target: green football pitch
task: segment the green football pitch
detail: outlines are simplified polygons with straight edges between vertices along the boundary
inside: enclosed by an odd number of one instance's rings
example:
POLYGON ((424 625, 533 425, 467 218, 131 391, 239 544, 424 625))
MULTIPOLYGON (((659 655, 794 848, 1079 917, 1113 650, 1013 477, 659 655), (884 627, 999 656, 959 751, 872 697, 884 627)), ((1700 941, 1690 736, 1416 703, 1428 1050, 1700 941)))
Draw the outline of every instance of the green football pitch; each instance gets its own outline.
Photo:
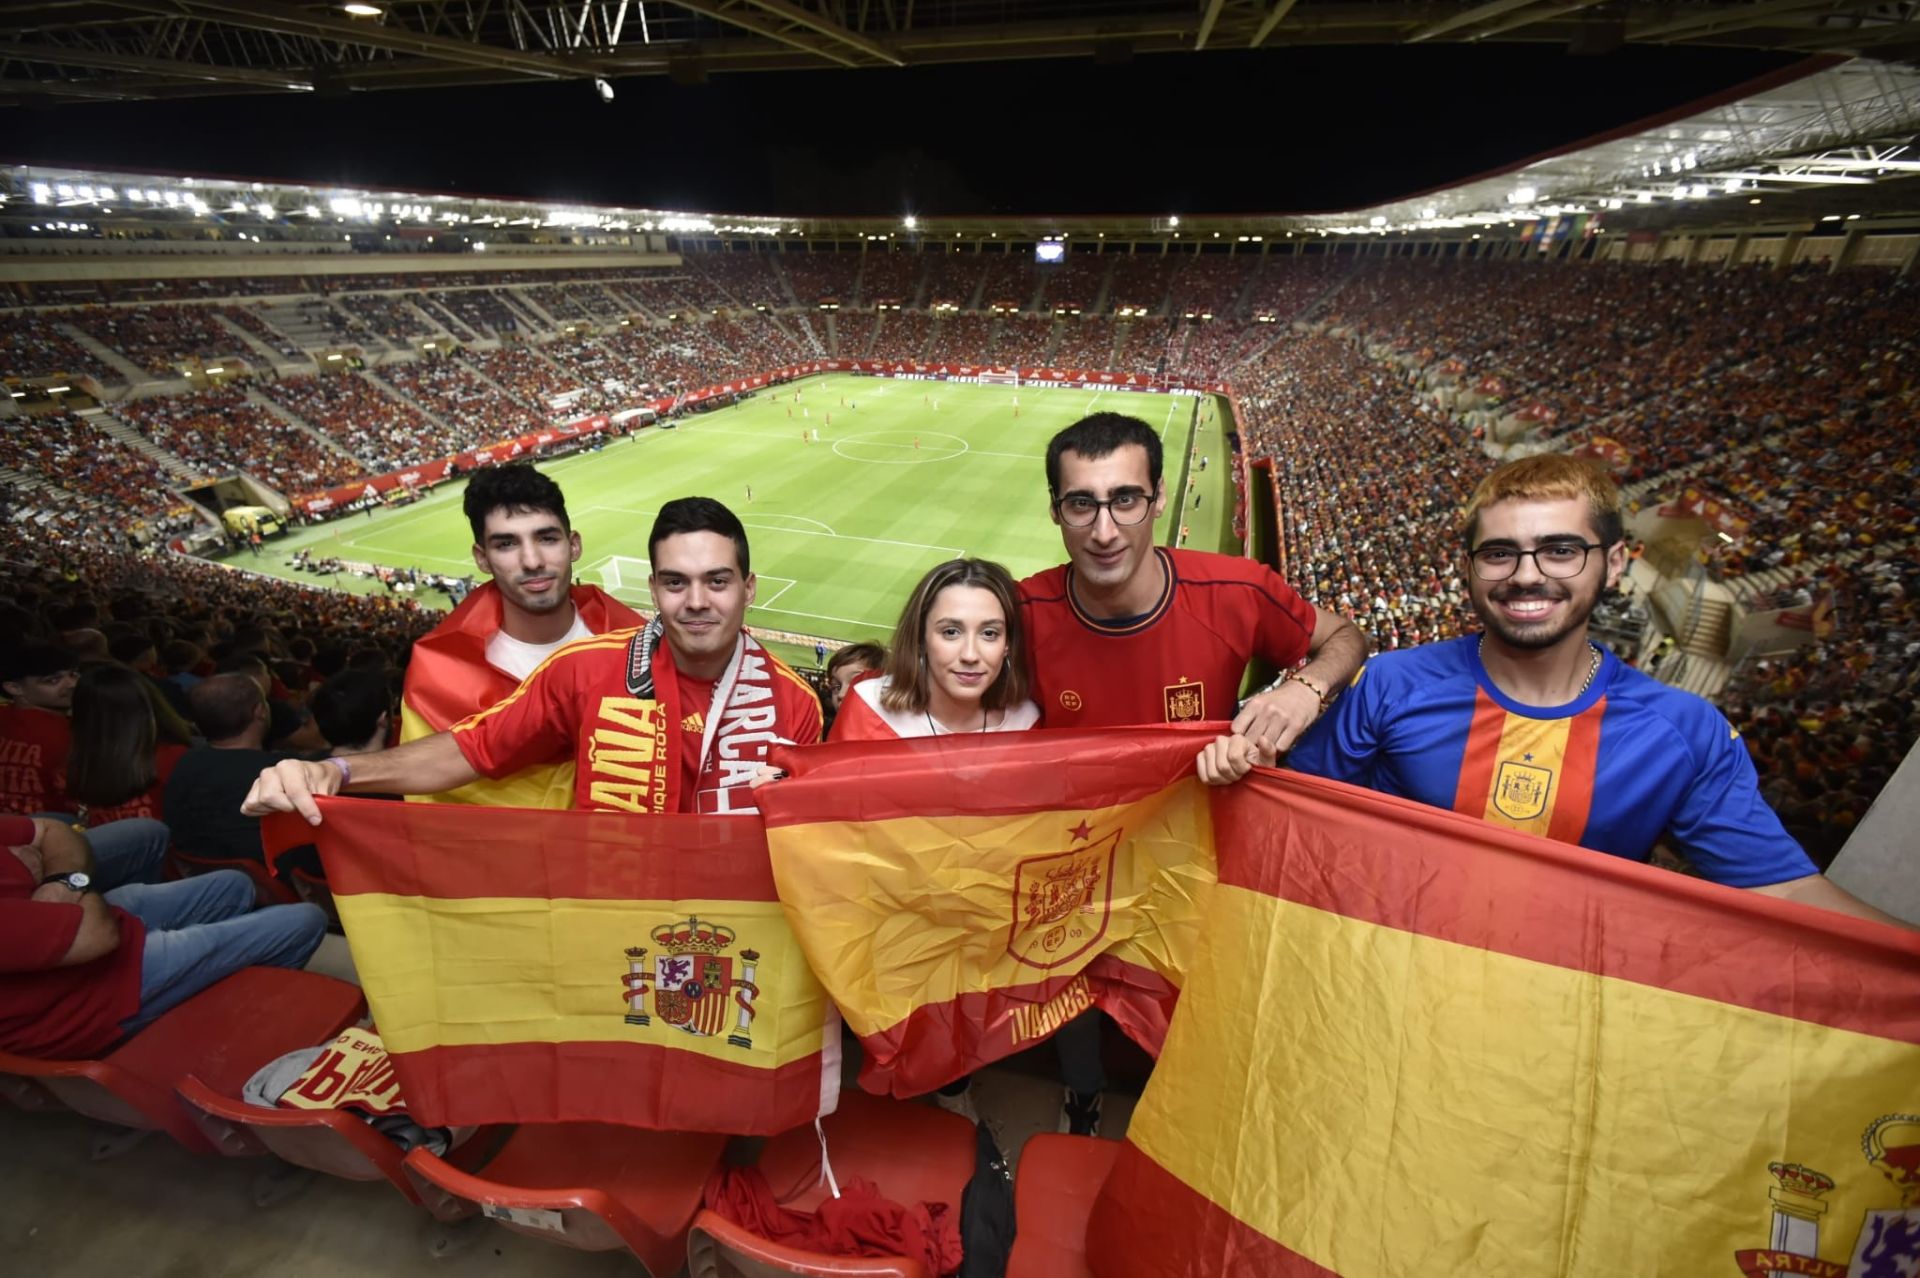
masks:
MULTIPOLYGON (((684 418, 675 429, 647 428, 598 452, 539 464, 565 491, 571 521, 585 545, 575 579, 600 585, 641 610, 649 609, 647 532, 661 503, 686 494, 715 497, 734 509, 748 530, 758 588, 748 625, 770 636, 841 641, 886 638, 914 583, 933 565, 961 555, 999 560, 1018 578, 1061 561, 1064 549, 1045 507, 1044 451, 1051 434, 1092 411, 1117 411, 1141 418, 1163 436, 1170 501, 1156 534, 1167 545, 1184 521, 1190 548, 1228 549, 1232 500, 1222 427, 1225 405, 1189 396, 901 381, 834 374, 770 388, 738 405, 684 418), (1190 492, 1182 489, 1195 455, 1210 459, 1190 492)), ((345 574, 325 580, 293 571, 288 557, 305 547, 316 556, 451 574, 472 573, 471 534, 459 507, 464 486, 456 482, 409 506, 347 516, 276 539, 263 556, 237 555, 234 565, 308 583, 324 580, 364 594, 382 590, 377 581, 345 574)), ((444 596, 426 591, 422 602, 444 606, 444 596)))

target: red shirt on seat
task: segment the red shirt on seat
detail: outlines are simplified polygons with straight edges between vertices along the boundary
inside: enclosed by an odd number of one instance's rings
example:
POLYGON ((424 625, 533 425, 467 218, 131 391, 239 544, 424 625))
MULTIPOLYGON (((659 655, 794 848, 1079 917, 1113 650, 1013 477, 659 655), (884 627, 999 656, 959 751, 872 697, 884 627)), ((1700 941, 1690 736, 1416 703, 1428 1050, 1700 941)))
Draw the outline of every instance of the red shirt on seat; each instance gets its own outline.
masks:
POLYGON ((33 842, 33 822, 23 817, 0 816, 0 873, 0 1049, 35 1057, 59 1059, 92 1056, 115 1044, 123 1035, 119 1024, 138 1010, 145 927, 137 918, 115 908, 121 939, 117 949, 92 961, 65 967, 57 966, 70 947, 83 919, 80 905, 31 901, 38 880, 11 848, 33 842))

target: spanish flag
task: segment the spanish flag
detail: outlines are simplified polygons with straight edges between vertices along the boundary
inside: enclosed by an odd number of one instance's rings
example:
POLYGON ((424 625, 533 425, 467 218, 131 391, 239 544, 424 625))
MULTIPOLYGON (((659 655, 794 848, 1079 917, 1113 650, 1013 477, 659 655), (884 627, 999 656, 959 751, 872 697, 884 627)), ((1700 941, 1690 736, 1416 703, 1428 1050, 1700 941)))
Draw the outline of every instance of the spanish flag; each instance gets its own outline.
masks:
POLYGON ((1088 1227, 1088 1262, 1101 1278, 1237 1275, 1620 1275, 1702 1278, 1787 1274, 1845 1278, 1914 1273, 1920 1258, 1920 939, 1898 930, 1699 881, 1314 778, 1263 772, 1214 796, 1218 877, 1167 1042, 1088 1227))
POLYGON ((799 943, 864 1047, 863 1088, 916 1096, 1043 1039, 1089 1007, 1101 1007, 1149 1051, 1159 1048, 1199 921, 1198 904, 1215 879, 1207 798, 1193 771, 1205 733, 1105 729, 832 744, 784 753, 792 777, 759 791, 780 897, 799 943))
MULTIPOLYGON (((435 629, 412 645, 402 697, 400 741, 406 743, 446 730, 461 720, 500 701, 516 688, 519 682, 487 662, 486 645, 501 626, 502 604, 498 588, 490 580, 472 592, 435 629)), ((498 780, 482 779, 449 792, 408 797, 412 802, 546 808, 572 807, 574 765, 570 760, 557 764, 537 766, 498 780)), ((594 635, 645 625, 645 618, 593 585, 575 585, 570 595, 580 617, 594 635)))
POLYGON ((753 819, 432 806, 327 798, 317 830, 293 816, 272 816, 262 824, 268 848, 317 843, 368 1003, 413 1115, 428 1126, 513 1122, 601 1121, 661 1129, 771 1135, 833 1110, 839 1083, 839 1021, 790 932, 777 901, 761 826, 753 819))

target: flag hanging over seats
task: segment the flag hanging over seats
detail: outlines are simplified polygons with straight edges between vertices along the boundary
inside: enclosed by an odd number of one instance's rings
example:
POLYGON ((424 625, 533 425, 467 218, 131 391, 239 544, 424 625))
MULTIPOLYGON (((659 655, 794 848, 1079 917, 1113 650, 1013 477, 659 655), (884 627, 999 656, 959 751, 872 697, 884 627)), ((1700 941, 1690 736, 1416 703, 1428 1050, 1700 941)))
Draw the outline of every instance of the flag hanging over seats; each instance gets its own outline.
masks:
POLYGON ((262 832, 267 846, 317 842, 366 997, 414 1117, 428 1127, 507 1122, 597 1121, 675 1130, 771 1135, 832 1111, 839 1080, 839 1020, 800 951, 776 898, 761 826, 755 819, 506 809, 329 799, 318 830, 289 815, 268 818, 262 832))
POLYGON ((1309 777, 1261 774, 1214 796, 1218 876, 1164 1049, 1088 1228, 1088 1260, 1100 1278, 1199 1278, 1203 1275, 1714 1275, 1809 1274, 1840 1278, 1913 1273, 1920 1260, 1920 938, 1867 922, 1725 888, 1309 777))
POLYGON ((1159 1049, 1197 922, 1195 901, 1214 881, 1206 789, 1194 778, 1194 759, 1207 737, 1203 732, 1108 730, 930 738, 810 747, 784 756, 796 775, 759 791, 779 893, 799 942, 864 1047, 863 1088, 916 1096, 1042 1040, 1089 1007, 1100 1006, 1149 1051, 1159 1049))

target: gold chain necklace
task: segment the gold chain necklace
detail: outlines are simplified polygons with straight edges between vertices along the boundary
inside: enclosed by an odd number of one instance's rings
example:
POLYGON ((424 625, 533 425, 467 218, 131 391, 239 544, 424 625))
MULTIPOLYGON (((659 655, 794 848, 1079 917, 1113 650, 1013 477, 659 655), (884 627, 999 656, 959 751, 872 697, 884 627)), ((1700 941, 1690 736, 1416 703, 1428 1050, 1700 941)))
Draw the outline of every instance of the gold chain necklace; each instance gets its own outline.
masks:
MULTIPOLYGON (((1602 654, 1598 646, 1589 643, 1590 655, 1589 668, 1583 681, 1572 700, 1577 700, 1589 690, 1596 676, 1602 661, 1602 654)), ((1483 631, 1478 643, 1478 654, 1484 670, 1485 666, 1485 647, 1486 635, 1483 631)))

